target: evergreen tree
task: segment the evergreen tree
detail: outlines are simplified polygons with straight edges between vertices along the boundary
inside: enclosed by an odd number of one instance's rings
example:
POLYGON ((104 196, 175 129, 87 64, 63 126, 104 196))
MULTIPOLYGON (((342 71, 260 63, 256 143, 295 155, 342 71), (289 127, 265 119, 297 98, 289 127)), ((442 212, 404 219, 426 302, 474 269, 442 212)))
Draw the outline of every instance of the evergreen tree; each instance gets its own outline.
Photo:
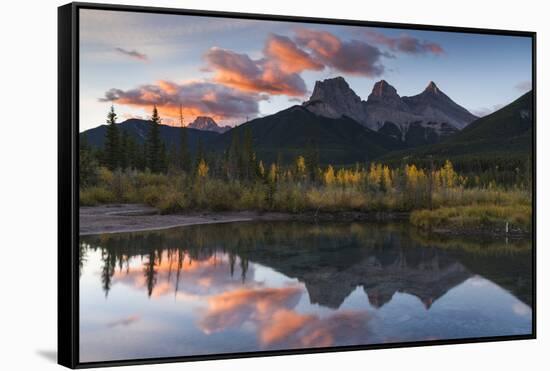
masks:
POLYGON ((107 116, 107 121, 106 121, 108 125, 105 136, 105 143, 104 147, 105 157, 105 165, 111 170, 115 170, 119 166, 120 156, 120 146, 118 128, 116 125, 117 116, 114 110, 114 106, 112 106, 107 116))
POLYGON ((123 169, 127 169, 130 165, 129 164, 129 135, 127 131, 123 129, 120 139, 120 150, 119 163, 119 167, 123 169))
POLYGON ((135 161, 136 165, 135 165, 138 170, 144 171, 147 167, 148 151, 148 147, 146 142, 142 144, 144 145, 140 145, 136 143, 136 150, 135 161))
POLYGON ((156 173, 160 172, 163 165, 161 157, 161 153, 163 145, 160 136, 160 124, 161 120, 156 106, 156 104, 153 109, 150 126, 147 138, 147 165, 152 172, 156 173))
POLYGON ((134 138, 133 137, 128 135, 127 143, 126 148, 126 152, 128 164, 128 167, 132 169, 141 169, 138 164, 139 164, 139 159, 138 159, 140 155, 139 151, 139 147, 134 138))
POLYGON ((160 147, 158 155, 158 172, 163 173, 167 172, 169 159, 168 160, 168 155, 165 144, 161 140, 160 145, 160 147))
POLYGON ((168 161, 168 167, 167 167, 169 171, 173 171, 174 169, 178 169, 180 168, 179 163, 178 152, 175 145, 172 142, 169 146, 167 157, 168 161))
POLYGON ((244 178, 249 181, 253 179, 256 173, 257 168, 255 155, 253 145, 253 140, 252 133, 251 129, 248 127, 244 129, 244 137, 241 156, 242 158, 242 162, 244 178))
POLYGON ((87 135, 80 135, 79 150, 79 177, 80 187, 84 187, 92 184, 96 181, 97 173, 96 174, 97 167, 97 163, 95 159, 93 154, 92 149, 88 142, 87 135))
POLYGON ((199 164, 200 164, 201 160, 204 160, 204 152, 201 138, 199 137, 197 145, 197 149, 195 158, 195 162, 194 169, 195 173, 197 172, 199 164))
POLYGON ((228 153, 228 171, 230 179, 238 179, 240 176, 239 169, 240 171, 240 152, 239 135, 236 130, 233 130, 232 137, 232 141, 229 148, 228 153))
POLYGON ((189 172, 191 169, 191 155, 189 150, 188 139, 188 130, 184 126, 182 108, 180 104, 180 126, 181 128, 180 139, 178 157, 178 161, 179 169, 185 172, 189 172))
POLYGON ((310 142, 307 143, 305 154, 305 165, 308 172, 308 176, 311 181, 315 181, 317 180, 319 165, 319 150, 317 145, 314 145, 310 142))

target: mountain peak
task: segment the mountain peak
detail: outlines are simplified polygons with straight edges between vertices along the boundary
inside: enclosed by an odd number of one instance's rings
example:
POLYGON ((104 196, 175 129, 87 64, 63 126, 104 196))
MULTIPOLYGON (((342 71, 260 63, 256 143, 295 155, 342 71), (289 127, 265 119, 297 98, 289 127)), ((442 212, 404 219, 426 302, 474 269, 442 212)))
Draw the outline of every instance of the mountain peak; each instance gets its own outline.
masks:
POLYGON ((380 80, 374 84, 373 89, 370 95, 369 94, 369 99, 371 99, 375 97, 398 97, 398 95, 396 89, 386 81, 384 80, 380 80))
POLYGON ((187 125, 188 128, 190 128, 207 131, 211 131, 221 133, 227 130, 227 127, 220 127, 215 121, 212 117, 206 116, 197 116, 194 121, 187 125))
POLYGON ((358 122, 365 122, 366 114, 364 103, 361 99, 350 87, 343 77, 339 76, 334 78, 331 78, 316 82, 311 96, 309 100, 303 103, 304 108, 317 115, 332 118, 339 118, 345 115, 353 119, 358 122))
POLYGON ((434 94, 439 94, 440 92, 440 91, 436 84, 432 81, 431 80, 425 89, 424 92, 426 92, 434 94))
POLYGON ((340 76, 336 77, 327 79, 320 81, 316 81, 313 92, 310 98, 310 101, 319 100, 329 100, 334 98, 338 94, 344 94, 351 97, 355 100, 361 100, 350 87, 344 78, 340 76))
POLYGON ((328 78, 322 81, 317 81, 317 83, 326 84, 341 84, 349 87, 349 86, 346 80, 341 76, 335 76, 337 77, 329 78, 328 78))

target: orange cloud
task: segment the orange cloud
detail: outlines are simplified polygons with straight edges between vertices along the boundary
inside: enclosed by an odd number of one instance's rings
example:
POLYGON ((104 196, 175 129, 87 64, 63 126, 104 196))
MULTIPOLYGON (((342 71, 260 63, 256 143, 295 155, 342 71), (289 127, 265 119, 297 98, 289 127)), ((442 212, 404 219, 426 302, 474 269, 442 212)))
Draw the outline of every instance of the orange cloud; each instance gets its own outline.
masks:
POLYGON ((179 118, 181 106, 182 115, 189 121, 198 116, 209 116, 218 121, 228 120, 232 121, 248 117, 255 117, 259 111, 258 101, 266 98, 257 94, 246 93, 217 84, 205 82, 192 82, 181 84, 170 81, 161 80, 155 84, 143 85, 131 90, 110 89, 100 101, 117 103, 141 108, 148 111, 152 109, 153 105, 157 105, 161 116, 166 116, 172 118, 179 118))
POLYGON ((150 111, 154 105, 158 105, 160 115, 178 119, 180 114, 180 106, 185 119, 190 121, 198 116, 209 116, 218 121, 228 120, 233 121, 248 117, 255 117, 259 111, 259 102, 266 97, 251 92, 247 93, 218 84, 206 82, 191 82, 181 84, 163 80, 153 84, 143 85, 136 88, 127 90, 115 89, 108 90, 100 101, 109 102, 137 107, 150 111))
POLYGON ((316 60, 303 50, 298 47, 290 38, 274 34, 271 34, 268 39, 264 50, 264 54, 275 61, 280 69, 282 71, 289 74, 301 72, 305 70, 320 70, 324 69, 324 65, 316 60))
POLYGON ((247 54, 240 54, 229 50, 218 48, 211 48, 205 55, 210 70, 214 72, 214 81, 220 84, 242 91, 252 93, 265 93, 273 95, 303 96, 306 92, 306 85, 302 78, 296 73, 289 73, 284 71, 275 60, 264 59, 260 60, 252 60, 247 54))

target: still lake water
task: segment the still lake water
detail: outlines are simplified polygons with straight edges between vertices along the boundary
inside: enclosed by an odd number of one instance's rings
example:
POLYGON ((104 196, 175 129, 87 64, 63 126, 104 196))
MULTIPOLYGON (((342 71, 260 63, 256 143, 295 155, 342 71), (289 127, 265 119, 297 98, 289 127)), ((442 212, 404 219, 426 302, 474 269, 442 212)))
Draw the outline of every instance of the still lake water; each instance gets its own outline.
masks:
POLYGON ((532 333, 531 240, 430 238, 403 224, 267 222, 246 222, 185 227, 159 231, 81 236, 80 319, 80 362, 227 353, 286 349, 525 334, 532 333))

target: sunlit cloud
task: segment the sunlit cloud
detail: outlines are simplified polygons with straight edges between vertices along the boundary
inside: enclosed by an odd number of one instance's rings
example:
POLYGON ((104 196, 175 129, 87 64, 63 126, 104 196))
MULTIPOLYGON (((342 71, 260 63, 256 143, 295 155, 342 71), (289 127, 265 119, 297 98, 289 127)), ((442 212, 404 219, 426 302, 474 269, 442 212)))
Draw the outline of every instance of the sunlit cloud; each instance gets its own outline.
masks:
POLYGON ((394 51, 411 54, 430 54, 439 55, 444 54, 444 49, 440 44, 416 38, 406 34, 395 37, 390 37, 375 31, 366 31, 365 33, 367 38, 372 42, 376 44, 383 45, 394 51))
POLYGON ((213 80, 219 84, 246 92, 257 93, 265 93, 273 95, 303 96, 306 92, 306 86, 304 81, 299 74, 285 72, 276 61, 265 59, 253 60, 248 55, 238 53, 225 49, 214 47, 205 54, 205 58, 208 64, 209 69, 214 72, 213 80))
POLYGON ((324 65, 313 59, 314 58, 300 48, 289 38, 281 35, 271 34, 268 38, 264 51, 264 54, 275 61, 281 70, 287 73, 298 73, 307 70, 314 70, 316 71, 324 69, 324 65))
POLYGON ((212 116, 216 121, 235 120, 245 117, 255 117, 259 111, 259 101, 266 98, 258 94, 246 93, 219 84, 208 82, 198 82, 178 83, 170 81, 159 81, 154 84, 142 85, 133 89, 125 90, 113 88, 107 91, 104 97, 100 98, 100 102, 109 102, 141 108, 146 111, 150 111, 154 104, 158 106, 161 115, 176 118, 180 116, 180 106, 184 116, 212 116))
POLYGON ((296 30, 296 35, 295 39, 298 45, 312 52, 315 57, 324 64, 340 72, 355 75, 360 75, 370 77, 375 77, 381 75, 384 71, 384 67, 381 62, 381 57, 389 57, 390 55, 381 51, 376 47, 362 41, 357 40, 345 41, 329 32, 301 28, 296 30))
POLYGON ((142 61, 146 61, 148 60, 148 56, 146 54, 138 52, 137 50, 128 50, 118 47, 114 50, 121 54, 129 57, 135 59, 142 61))

